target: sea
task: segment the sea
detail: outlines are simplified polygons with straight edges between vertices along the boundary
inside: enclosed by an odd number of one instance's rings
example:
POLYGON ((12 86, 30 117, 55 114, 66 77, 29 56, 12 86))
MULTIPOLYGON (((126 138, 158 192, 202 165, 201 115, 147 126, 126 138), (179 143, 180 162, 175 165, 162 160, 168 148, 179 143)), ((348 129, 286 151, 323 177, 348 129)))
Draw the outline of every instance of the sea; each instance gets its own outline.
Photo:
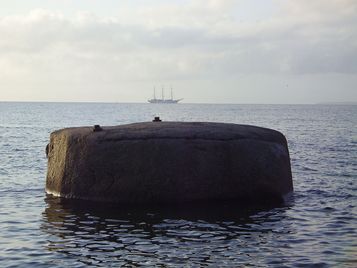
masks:
POLYGON ((172 105, 156 104, 94 103, 30 103, 0 102, 0 267, 357 267, 357 105, 254 105, 232 104, 178 104, 172 105), (47 164, 45 149, 52 131, 70 126, 117 125, 151 120, 157 115, 164 121, 197 121, 220 122, 255 125, 275 129, 282 132, 287 138, 290 152, 294 187, 294 194, 286 203, 275 207, 248 207, 239 205, 174 208, 131 208, 107 204, 87 203, 60 199, 46 194, 45 185, 47 164))

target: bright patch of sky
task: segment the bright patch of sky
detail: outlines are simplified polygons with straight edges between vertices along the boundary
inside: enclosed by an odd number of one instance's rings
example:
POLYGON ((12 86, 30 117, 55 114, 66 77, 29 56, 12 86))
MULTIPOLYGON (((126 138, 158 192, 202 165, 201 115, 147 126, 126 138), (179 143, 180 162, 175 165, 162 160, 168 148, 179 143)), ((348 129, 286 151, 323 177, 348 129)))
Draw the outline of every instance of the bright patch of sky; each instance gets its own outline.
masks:
MULTIPOLYGON (((170 5, 185 6, 192 1, 186 0, 158 0, 154 1, 142 0, 123 0, 119 1, 115 0, 36 0, 10 0, 0 0, 0 15, 3 16, 14 14, 26 14, 32 10, 37 9, 43 9, 60 12, 64 14, 73 16, 80 11, 87 11, 97 15, 98 16, 115 16, 119 15, 122 9, 135 9, 141 7, 149 7, 153 8, 162 6, 163 5, 170 5)), ((236 4, 231 16, 240 21, 258 21, 264 19, 270 18, 277 8, 274 4, 272 0, 251 0, 236 4)))
POLYGON ((184 5, 189 1, 181 0, 177 1, 171 0, 172 1, 162 0, 151 1, 143 0, 69 0, 25 0, 27 1, 19 0, 13 0, 9 1, 5 0, 0 1, 1 6, 0 13, 1 15, 18 14, 25 14, 34 9, 40 9, 38 8, 54 11, 60 11, 67 15, 73 15, 80 11, 87 11, 92 12, 99 16, 114 16, 118 15, 118 11, 123 8, 134 8, 146 6, 158 6, 169 3, 173 3, 177 5, 184 5))

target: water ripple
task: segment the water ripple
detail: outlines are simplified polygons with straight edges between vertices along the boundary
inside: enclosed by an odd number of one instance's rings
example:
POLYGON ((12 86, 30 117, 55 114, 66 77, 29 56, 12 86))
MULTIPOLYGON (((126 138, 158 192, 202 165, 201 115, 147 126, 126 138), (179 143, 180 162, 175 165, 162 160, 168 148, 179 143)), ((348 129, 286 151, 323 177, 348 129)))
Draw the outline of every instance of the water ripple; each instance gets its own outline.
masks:
POLYGON ((121 267, 152 266, 163 267, 218 267, 356 267, 357 193, 356 181, 357 175, 356 141, 357 133, 357 106, 271 105, 198 105, 184 104, 175 106, 135 104, 80 104, 0 103, 0 267, 7 267, 121 267), (155 114, 166 120, 228 122, 258 125, 282 131, 287 136, 291 158, 295 192, 286 206, 274 208, 244 208, 237 206, 229 207, 139 209, 74 203, 51 197, 45 198, 44 188, 46 173, 46 159, 44 151, 51 131, 64 127, 95 124, 110 125, 151 120, 155 114))

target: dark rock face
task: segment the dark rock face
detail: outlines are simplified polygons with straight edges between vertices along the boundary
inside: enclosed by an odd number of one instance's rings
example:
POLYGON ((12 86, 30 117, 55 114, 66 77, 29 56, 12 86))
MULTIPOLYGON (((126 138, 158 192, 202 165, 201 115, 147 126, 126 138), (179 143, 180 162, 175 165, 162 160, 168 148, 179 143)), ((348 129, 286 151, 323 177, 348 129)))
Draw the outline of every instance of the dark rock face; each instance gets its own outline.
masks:
POLYGON ((265 203, 283 201, 284 197, 293 191, 292 179, 289 154, 285 137, 279 132, 269 129, 243 125, 216 123, 150 122, 108 127, 103 127, 99 132, 90 127, 69 128, 52 132, 48 149, 48 169, 46 185, 46 192, 59 196, 97 201, 106 201, 130 204, 172 203, 219 201, 236 200, 242 202, 265 203))

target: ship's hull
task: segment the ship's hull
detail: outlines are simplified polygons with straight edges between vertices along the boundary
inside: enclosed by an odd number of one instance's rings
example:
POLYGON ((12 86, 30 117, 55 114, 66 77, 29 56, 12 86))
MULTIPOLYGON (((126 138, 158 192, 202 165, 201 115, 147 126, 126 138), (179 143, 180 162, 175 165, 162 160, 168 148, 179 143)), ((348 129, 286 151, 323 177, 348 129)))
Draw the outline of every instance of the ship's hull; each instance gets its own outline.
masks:
POLYGON ((152 99, 148 100, 149 103, 162 104, 175 104, 179 102, 180 100, 181 102, 181 99, 173 100, 169 99, 165 100, 159 99, 152 99))

